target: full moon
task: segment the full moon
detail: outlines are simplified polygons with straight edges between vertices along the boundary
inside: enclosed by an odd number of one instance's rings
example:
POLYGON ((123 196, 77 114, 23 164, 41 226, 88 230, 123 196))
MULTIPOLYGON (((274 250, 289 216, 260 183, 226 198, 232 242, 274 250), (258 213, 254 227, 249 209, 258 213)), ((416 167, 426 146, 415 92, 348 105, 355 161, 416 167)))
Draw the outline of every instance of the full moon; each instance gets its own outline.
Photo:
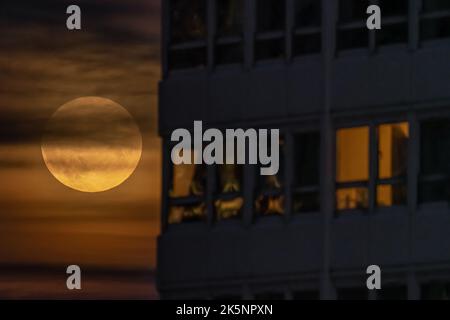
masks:
POLYGON ((49 120, 43 135, 41 148, 44 161, 48 169, 55 178, 63 184, 73 189, 84 192, 102 192, 118 186, 130 177, 139 163, 142 151, 142 138, 139 128, 130 114, 120 105, 108 99, 97 97, 83 97, 71 101, 61 106, 52 116, 49 120))

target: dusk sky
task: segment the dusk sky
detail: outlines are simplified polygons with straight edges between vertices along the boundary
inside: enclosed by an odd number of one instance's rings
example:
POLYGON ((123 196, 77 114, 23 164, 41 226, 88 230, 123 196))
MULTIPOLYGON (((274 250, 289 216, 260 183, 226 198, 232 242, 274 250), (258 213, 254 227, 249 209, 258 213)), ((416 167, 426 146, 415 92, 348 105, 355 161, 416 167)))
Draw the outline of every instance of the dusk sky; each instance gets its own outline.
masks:
POLYGON ((82 292, 70 294, 78 297, 145 298, 155 297, 152 277, 155 266, 156 238, 159 232, 160 166, 160 144, 157 134, 157 86, 160 76, 159 56, 160 0, 90 0, 76 1, 54 0, 27 1, 17 0, 0 3, 0 258, 0 297, 66 297, 64 265, 76 264, 96 272, 85 271, 87 281, 82 292), (137 168, 128 180, 114 189, 99 193, 85 193, 68 188, 53 177, 44 163, 41 152, 41 141, 45 126, 52 114, 63 104, 74 99, 87 96, 96 96, 110 99, 122 105, 134 118, 142 134, 143 144, 142 158, 137 168), (82 12, 82 31, 68 31, 66 27, 66 8, 71 4, 80 5, 82 12))

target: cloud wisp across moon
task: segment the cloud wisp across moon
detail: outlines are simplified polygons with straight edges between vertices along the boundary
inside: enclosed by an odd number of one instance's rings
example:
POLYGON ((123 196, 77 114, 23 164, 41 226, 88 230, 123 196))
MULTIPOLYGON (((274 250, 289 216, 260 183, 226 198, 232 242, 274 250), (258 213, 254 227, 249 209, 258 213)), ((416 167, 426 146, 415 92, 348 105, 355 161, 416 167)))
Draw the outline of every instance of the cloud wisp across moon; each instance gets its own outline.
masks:
POLYGON ((44 161, 48 169, 56 179, 65 185, 73 189, 84 192, 101 192, 117 187, 130 177, 138 165, 142 151, 142 137, 139 129, 131 115, 120 105, 108 99, 96 97, 84 97, 70 101, 59 108, 50 119, 43 136, 41 148, 44 161))

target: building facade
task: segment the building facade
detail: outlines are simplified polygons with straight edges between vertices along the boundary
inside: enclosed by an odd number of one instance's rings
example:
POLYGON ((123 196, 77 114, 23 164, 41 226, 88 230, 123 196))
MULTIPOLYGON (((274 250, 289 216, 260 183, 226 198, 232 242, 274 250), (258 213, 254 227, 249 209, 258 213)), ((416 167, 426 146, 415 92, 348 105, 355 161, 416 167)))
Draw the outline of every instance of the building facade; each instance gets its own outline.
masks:
POLYGON ((412 299, 445 298, 450 295, 450 58, 450 1, 441 0, 163 0, 162 55, 163 78, 160 84, 159 128, 163 143, 162 231, 158 241, 158 287, 162 298, 199 299, 412 299), (281 167, 277 176, 261 177, 256 165, 171 165, 171 132, 178 128, 192 129, 195 120, 202 120, 205 128, 278 128, 281 132, 281 167), (382 268, 382 290, 369 292, 366 288, 366 268, 374 263, 382 268), (371 4, 378 4, 382 12, 382 30, 368 31, 366 9, 371 4))

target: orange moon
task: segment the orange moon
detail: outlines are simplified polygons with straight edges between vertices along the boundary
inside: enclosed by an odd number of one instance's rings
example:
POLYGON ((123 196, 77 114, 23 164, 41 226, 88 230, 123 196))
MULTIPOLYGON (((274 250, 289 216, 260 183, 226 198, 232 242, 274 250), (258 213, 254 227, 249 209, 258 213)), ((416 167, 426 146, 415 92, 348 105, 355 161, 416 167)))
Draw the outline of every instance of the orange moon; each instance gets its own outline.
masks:
POLYGON ((101 192, 117 187, 130 177, 136 168, 140 160, 142 151, 142 138, 139 128, 132 117, 125 108, 111 100, 98 97, 83 97, 71 101, 61 106, 52 116, 49 120, 44 133, 41 146, 42 155, 47 168, 55 178, 63 184, 73 189, 84 192, 101 192))

